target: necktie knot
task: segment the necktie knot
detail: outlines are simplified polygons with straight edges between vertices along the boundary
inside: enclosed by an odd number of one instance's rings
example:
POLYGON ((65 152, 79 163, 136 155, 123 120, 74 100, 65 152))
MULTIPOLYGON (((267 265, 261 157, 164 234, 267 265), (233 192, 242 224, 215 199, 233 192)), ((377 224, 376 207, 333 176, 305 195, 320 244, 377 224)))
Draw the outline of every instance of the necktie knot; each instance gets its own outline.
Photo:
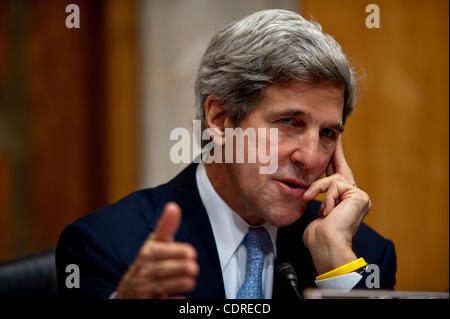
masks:
POLYGON ((259 227, 255 228, 249 228, 249 229, 244 238, 244 244, 247 249, 247 255, 251 255, 253 258, 257 256, 262 257, 270 252, 272 248, 272 243, 268 233, 264 227, 259 227))
POLYGON ((273 246, 269 235, 264 227, 258 227, 256 228, 250 228, 244 238, 244 244, 247 250, 247 258, 246 277, 244 282, 237 293, 237 298, 242 299, 261 299, 265 297, 262 291, 262 275, 264 263, 264 257, 272 250, 273 246))

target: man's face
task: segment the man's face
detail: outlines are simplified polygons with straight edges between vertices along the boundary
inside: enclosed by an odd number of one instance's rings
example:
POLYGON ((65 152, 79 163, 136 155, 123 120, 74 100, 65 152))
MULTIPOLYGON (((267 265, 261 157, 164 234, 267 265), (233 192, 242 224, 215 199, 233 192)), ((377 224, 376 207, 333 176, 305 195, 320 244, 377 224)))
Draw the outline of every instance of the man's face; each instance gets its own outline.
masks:
POLYGON ((244 150, 246 163, 234 163, 225 165, 231 187, 223 189, 228 194, 224 194, 231 207, 243 217, 249 224, 258 224, 267 222, 279 227, 290 225, 302 215, 307 203, 302 199, 302 195, 310 185, 324 174, 337 143, 337 139, 343 128, 342 117, 344 98, 344 89, 326 84, 314 86, 296 81, 291 81, 286 83, 273 85, 266 88, 263 98, 239 125, 243 129, 252 128, 256 131, 260 128, 267 129, 266 147, 269 151, 269 128, 278 128, 278 169, 271 175, 261 174, 259 168, 269 164, 253 163, 247 163, 247 142, 244 150))

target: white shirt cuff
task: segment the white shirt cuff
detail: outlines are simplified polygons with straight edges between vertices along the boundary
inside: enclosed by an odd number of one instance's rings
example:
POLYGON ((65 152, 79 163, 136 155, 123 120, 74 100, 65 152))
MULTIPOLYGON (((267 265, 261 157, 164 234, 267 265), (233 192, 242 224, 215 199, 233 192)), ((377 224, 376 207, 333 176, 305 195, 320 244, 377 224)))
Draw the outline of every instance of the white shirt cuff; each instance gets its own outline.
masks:
POLYGON ((326 279, 318 281, 315 281, 317 287, 323 289, 341 289, 349 291, 350 290, 361 280, 362 277, 363 276, 355 272, 351 272, 351 273, 346 274, 326 279))
POLYGON ((109 299, 115 299, 115 297, 117 293, 117 291, 115 291, 110 295, 109 299))

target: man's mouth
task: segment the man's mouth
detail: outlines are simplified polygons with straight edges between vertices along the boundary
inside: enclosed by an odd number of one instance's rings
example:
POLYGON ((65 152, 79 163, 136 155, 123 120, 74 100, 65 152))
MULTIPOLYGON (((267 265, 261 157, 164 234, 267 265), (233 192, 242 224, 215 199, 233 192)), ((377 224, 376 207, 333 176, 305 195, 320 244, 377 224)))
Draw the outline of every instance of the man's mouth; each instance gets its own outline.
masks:
POLYGON ((305 192, 308 187, 308 185, 296 179, 289 178, 287 179, 277 179, 277 181, 281 186, 281 187, 285 193, 296 196, 299 196, 305 192))
POLYGON ((282 182, 284 183, 290 187, 293 188, 301 188, 301 186, 297 184, 289 182, 282 182))

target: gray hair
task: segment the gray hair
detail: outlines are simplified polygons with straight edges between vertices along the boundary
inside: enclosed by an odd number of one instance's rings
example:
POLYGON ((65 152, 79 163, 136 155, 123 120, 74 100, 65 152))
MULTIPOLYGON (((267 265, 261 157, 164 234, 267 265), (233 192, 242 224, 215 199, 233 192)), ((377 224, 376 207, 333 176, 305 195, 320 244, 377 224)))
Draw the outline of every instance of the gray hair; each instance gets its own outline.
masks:
POLYGON ((200 64, 197 75, 195 87, 197 118, 202 121, 202 130, 206 128, 204 109, 204 102, 211 93, 214 99, 221 102, 235 124, 239 124, 248 114, 256 102, 263 96, 265 88, 272 84, 286 82, 290 80, 297 80, 310 84, 318 84, 327 82, 337 86, 345 87, 343 119, 344 124, 347 115, 351 114, 354 108, 357 87, 353 72, 340 46, 333 37, 323 32, 320 24, 305 19, 300 15, 294 12, 279 9, 259 11, 229 24, 215 34, 208 45, 200 64))

